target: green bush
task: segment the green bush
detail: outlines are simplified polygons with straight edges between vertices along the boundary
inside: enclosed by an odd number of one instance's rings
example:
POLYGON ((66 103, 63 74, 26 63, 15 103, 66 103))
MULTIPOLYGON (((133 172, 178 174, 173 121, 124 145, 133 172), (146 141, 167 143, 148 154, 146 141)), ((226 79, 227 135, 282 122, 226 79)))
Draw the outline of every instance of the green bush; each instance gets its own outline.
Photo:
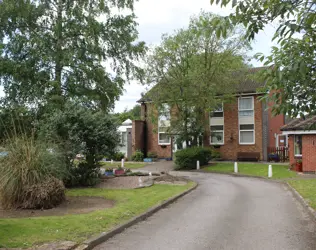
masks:
POLYGON ((41 141, 37 141, 33 138, 28 138, 24 136, 10 138, 4 145, 9 155, 0 158, 0 195, 1 203, 4 208, 21 208, 25 207, 30 208, 40 208, 42 204, 45 204, 43 208, 54 207, 64 200, 64 192, 63 185, 59 185, 57 193, 52 189, 46 190, 48 186, 58 187, 56 179, 61 180, 67 173, 65 161, 63 156, 54 145, 50 145, 41 141))
POLYGON ((175 155, 175 159, 176 169, 195 169, 197 161, 200 161, 200 166, 206 165, 211 158, 211 151, 209 148, 199 147, 193 147, 191 148, 187 148, 176 152, 175 155))
POLYGON ((136 150, 133 154, 132 156, 132 160, 138 162, 139 162, 143 161, 144 157, 144 155, 140 150, 136 150))
POLYGON ((121 152, 116 152, 112 155, 111 160, 117 161, 120 161, 125 158, 125 154, 121 152))
POLYGON ((158 156, 156 152, 148 152, 147 156, 149 157, 147 158, 158 158, 158 156))
POLYGON ((213 150, 211 151, 212 157, 212 159, 220 159, 221 157, 220 152, 215 150, 213 150))

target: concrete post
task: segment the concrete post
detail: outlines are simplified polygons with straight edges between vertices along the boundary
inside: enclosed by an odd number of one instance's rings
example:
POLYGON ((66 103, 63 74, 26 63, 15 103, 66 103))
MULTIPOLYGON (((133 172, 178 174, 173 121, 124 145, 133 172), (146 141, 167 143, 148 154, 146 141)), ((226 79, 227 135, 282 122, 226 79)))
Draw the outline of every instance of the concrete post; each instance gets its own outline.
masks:
POLYGON ((121 167, 124 168, 124 159, 122 159, 121 162, 121 167))
POLYGON ((196 166, 197 170, 201 169, 200 168, 200 162, 198 160, 196 166))
POLYGON ((238 173, 238 163, 236 161, 234 164, 234 173, 238 173))
POLYGON ((273 176, 272 165, 269 165, 268 170, 268 178, 271 178, 273 176))

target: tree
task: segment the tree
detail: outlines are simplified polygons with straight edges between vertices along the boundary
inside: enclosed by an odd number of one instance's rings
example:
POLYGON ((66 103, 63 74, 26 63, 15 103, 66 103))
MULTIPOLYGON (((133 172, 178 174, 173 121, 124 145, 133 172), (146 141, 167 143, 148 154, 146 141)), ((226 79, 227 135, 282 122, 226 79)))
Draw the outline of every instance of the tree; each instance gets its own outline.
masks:
POLYGON ((113 120, 112 116, 106 114, 100 111, 94 112, 87 108, 79 104, 67 102, 63 111, 58 110, 52 114, 48 114, 41 122, 39 130, 40 130, 40 137, 58 143, 63 149, 67 158, 66 161, 69 170, 73 177, 66 180, 66 185, 91 185, 95 184, 99 168, 99 161, 106 155, 110 155, 114 153, 115 149, 120 143, 120 137, 117 131, 118 124, 113 120), (77 153, 85 155, 86 160, 78 165, 80 166, 75 166, 74 160, 77 153))
POLYGON ((32 104, 30 105, 52 103, 59 108, 62 108, 67 99, 78 99, 87 105, 107 110, 113 107, 114 103, 122 92, 124 82, 132 77, 140 78, 142 73, 141 69, 135 65, 135 61, 145 52, 144 42, 136 42, 137 36, 135 17, 133 10, 134 0, 115 0, 111 1, 99 0, 2 0, 0 4, 0 82, 6 94, 5 103, 32 104), (114 13, 117 9, 130 13, 126 15, 114 13))
MULTIPOLYGON (((197 144, 197 139, 205 130, 208 119, 207 111, 211 111, 229 99, 234 91, 238 80, 231 74, 235 71, 245 67, 244 59, 246 50, 250 48, 247 41, 243 39, 244 31, 238 27, 230 25, 226 30, 225 38, 218 38, 216 34, 216 28, 208 24, 216 20, 224 25, 223 18, 207 13, 203 12, 198 16, 192 18, 188 28, 175 31, 173 35, 163 35, 161 43, 158 47, 154 48, 148 59, 146 71, 148 74, 148 83, 155 86, 147 93, 146 98, 152 99, 156 111, 162 115, 166 116, 166 106, 171 107, 174 119, 171 119, 171 125, 168 132, 172 134, 177 134, 180 138, 188 143, 193 138, 193 144, 197 144)), ((153 110, 152 114, 156 114, 153 110)))
POLYGON ((127 111, 127 107, 123 112, 119 113, 117 113, 116 112, 115 117, 117 117, 120 123, 121 124, 128 119, 133 120, 140 120, 141 118, 141 106, 139 105, 135 105, 132 109, 128 110, 127 111))
MULTIPOLYGON (((265 99, 275 102, 273 109, 274 114, 284 113, 296 118, 299 115, 303 116, 307 113, 312 114, 316 113, 316 34, 315 30, 316 20, 316 2, 309 0, 252 0, 248 1, 236 0, 222 0, 215 3, 221 2, 221 6, 226 6, 231 2, 235 12, 226 19, 226 23, 243 23, 247 30, 247 36, 249 40, 254 39, 255 35, 267 25, 272 22, 277 20, 279 24, 273 39, 277 40, 278 46, 272 48, 271 55, 267 56, 258 53, 257 58, 266 65, 274 65, 262 73, 262 77, 267 81, 266 94, 265 99), (269 96, 270 91, 274 94, 269 96)), ((219 26, 218 33, 220 34, 224 29, 219 26)), ((216 0, 211 0, 212 4, 216 0)))

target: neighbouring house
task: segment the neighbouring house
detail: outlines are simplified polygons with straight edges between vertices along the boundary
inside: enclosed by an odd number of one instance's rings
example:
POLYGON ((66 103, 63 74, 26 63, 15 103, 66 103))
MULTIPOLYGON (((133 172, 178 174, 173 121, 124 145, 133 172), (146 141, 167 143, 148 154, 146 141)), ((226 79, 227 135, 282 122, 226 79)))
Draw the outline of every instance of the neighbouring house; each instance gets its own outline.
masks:
POLYGON ((132 124, 133 122, 129 119, 128 119, 122 123, 121 126, 119 126, 118 130, 120 134, 120 146, 118 147, 118 151, 124 153, 125 157, 129 159, 131 159, 132 153, 132 124))
POLYGON ((316 173, 316 116, 311 116, 304 119, 302 118, 298 118, 289 122, 289 123, 285 125, 281 128, 283 135, 288 136, 289 148, 289 155, 290 165, 294 167, 296 164, 298 162, 302 164, 302 171, 308 173, 316 173))
MULTIPOLYGON (((203 146, 213 146, 220 152, 223 159, 232 160, 240 159, 249 157, 259 160, 268 160, 268 147, 287 146, 287 140, 279 129, 285 124, 285 119, 284 115, 272 116, 270 109, 271 103, 267 104, 259 100, 263 93, 256 91, 266 83, 262 82, 254 81, 251 77, 247 77, 237 84, 237 88, 234 99, 231 103, 227 103, 212 113, 208 114, 209 129, 204 132, 203 139, 203 146)), ((141 105, 142 121, 134 121, 132 130, 133 130, 133 141, 132 145, 133 151, 140 148, 144 153, 153 152, 157 153, 158 158, 172 159, 173 153, 183 146, 175 144, 176 136, 167 134, 167 128, 170 124, 170 115, 160 115, 157 122, 153 122, 152 119, 148 119, 149 115, 148 113, 152 108, 153 105, 150 99, 143 97, 138 101, 141 105)), ((249 68, 249 75, 254 74, 264 68, 249 68)))

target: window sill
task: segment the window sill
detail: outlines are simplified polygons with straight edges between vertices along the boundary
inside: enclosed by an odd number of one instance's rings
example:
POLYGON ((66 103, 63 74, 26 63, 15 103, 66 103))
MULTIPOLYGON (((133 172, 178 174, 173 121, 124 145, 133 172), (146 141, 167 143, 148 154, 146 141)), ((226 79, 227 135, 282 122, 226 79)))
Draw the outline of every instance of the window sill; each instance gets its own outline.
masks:
POLYGON ((294 155, 294 158, 297 159, 302 159, 302 155, 294 155))
POLYGON ((239 143, 239 145, 255 145, 255 142, 251 143, 239 143))
POLYGON ((171 145, 171 143, 158 143, 159 146, 166 146, 171 145))
POLYGON ((215 146, 223 146, 225 144, 223 143, 210 143, 210 145, 215 146))

